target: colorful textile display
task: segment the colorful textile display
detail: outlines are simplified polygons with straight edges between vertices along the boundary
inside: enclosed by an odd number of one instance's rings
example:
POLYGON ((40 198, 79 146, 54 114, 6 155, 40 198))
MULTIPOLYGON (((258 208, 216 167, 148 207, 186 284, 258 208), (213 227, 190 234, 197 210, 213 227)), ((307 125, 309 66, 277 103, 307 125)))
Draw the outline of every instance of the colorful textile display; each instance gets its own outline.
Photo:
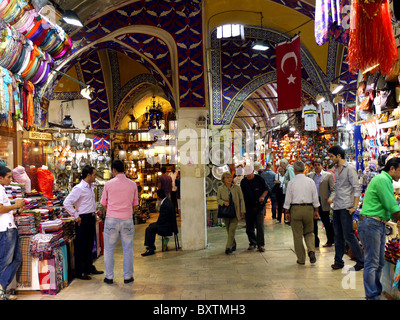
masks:
POLYGON ((38 233, 36 225, 36 221, 35 217, 33 213, 24 213, 15 217, 15 221, 18 228, 18 233, 20 237, 34 235, 38 233))
POLYGON ((40 259, 42 259, 53 256, 53 248, 55 248, 58 244, 57 240, 55 236, 51 234, 42 234, 40 233, 33 236, 32 235, 31 242, 31 252, 32 256, 37 257, 40 259))
POLYGON ((31 287, 32 279, 32 257, 30 251, 30 244, 31 240, 30 237, 20 237, 20 246, 22 254, 22 263, 20 267, 17 271, 16 278, 18 283, 23 287, 31 287))
POLYGON ((40 193, 41 191, 44 195, 46 197, 49 199, 53 197, 53 190, 54 178, 51 172, 46 168, 41 167, 37 169, 38 186, 40 193))
POLYGON ((42 294, 47 294, 54 295, 57 293, 56 272, 55 262, 55 258, 54 257, 52 258, 44 258, 43 260, 39 260, 39 275, 40 289, 42 294))
POLYGON ((388 241, 385 246, 385 260, 395 264, 397 263, 397 260, 400 260, 400 241, 396 239, 391 239, 393 240, 388 241))
POLYGON ((363 72, 368 69, 378 65, 382 74, 389 75, 396 62, 397 58, 397 48, 391 21, 390 5, 388 0, 353 0, 352 4, 350 34, 348 54, 349 68, 349 72, 356 73, 359 71, 363 72))

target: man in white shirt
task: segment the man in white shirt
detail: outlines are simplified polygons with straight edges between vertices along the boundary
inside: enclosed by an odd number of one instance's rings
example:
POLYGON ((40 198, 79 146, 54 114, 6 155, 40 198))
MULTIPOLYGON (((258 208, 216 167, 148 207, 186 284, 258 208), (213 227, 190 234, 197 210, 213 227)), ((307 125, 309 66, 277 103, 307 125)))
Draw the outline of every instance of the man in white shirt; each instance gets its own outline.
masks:
POLYGON ((10 169, 4 166, 0 166, 0 300, 15 300, 17 297, 13 295, 7 295, 6 290, 8 286, 12 281, 22 261, 22 255, 19 243, 18 230, 15 224, 13 212, 15 209, 17 214, 25 209, 25 203, 24 199, 16 199, 14 205, 11 205, 10 201, 5 191, 4 185, 5 186, 9 185, 12 179, 12 173, 10 169))
POLYGON ((82 181, 74 187, 69 195, 65 199, 63 204, 68 213, 75 218, 76 225, 75 226, 76 237, 75 242, 75 259, 76 277, 83 280, 90 280, 91 278, 88 274, 101 274, 105 272, 101 271, 97 271, 93 264, 92 253, 96 232, 95 228, 96 220, 96 212, 95 197, 93 189, 93 184, 96 178, 96 169, 90 166, 85 166, 82 171, 82 181))
POLYGON ((314 227, 314 219, 320 217, 318 213, 320 204, 318 197, 318 193, 314 181, 304 175, 305 165, 302 161, 298 160, 293 165, 294 171, 296 175, 287 185, 284 207, 286 214, 286 219, 291 222, 291 226, 293 234, 294 246, 298 264, 305 264, 305 250, 303 244, 303 236, 308 250, 308 254, 311 263, 316 263, 315 252, 315 239, 313 231, 314 227))

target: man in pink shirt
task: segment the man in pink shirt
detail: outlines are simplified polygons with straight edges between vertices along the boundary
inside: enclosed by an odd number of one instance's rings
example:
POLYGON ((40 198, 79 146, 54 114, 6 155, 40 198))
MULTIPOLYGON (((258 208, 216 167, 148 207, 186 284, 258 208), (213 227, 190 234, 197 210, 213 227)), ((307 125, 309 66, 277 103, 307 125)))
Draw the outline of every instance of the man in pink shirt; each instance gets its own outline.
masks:
POLYGON ((126 177, 124 173, 124 163, 119 160, 114 160, 111 165, 112 173, 114 178, 106 182, 100 203, 106 211, 106 215, 104 229, 104 252, 105 274, 104 282, 112 285, 114 276, 114 250, 119 236, 120 236, 123 252, 123 271, 124 283, 129 283, 134 281, 133 274, 133 240, 134 232, 133 215, 134 207, 139 204, 138 197, 138 191, 136 183, 126 177))

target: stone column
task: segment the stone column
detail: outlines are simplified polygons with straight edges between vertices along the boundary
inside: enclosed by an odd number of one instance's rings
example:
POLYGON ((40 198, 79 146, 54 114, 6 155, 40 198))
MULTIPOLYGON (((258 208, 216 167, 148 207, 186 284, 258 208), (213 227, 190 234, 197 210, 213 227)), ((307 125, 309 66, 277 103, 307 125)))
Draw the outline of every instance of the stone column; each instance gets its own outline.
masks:
POLYGON ((177 148, 180 159, 181 193, 181 228, 182 250, 197 250, 206 248, 207 242, 207 218, 205 186, 205 178, 204 161, 202 157, 207 144, 205 133, 207 129, 198 123, 199 117, 207 117, 207 110, 189 109, 180 109, 177 115, 177 125, 178 131, 177 148))

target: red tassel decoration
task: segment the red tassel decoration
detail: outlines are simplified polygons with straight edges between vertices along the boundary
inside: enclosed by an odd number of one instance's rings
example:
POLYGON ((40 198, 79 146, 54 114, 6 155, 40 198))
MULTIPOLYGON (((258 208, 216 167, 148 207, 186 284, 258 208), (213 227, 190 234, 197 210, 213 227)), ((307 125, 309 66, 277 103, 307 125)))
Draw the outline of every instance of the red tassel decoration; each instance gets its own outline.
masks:
POLYGON ((390 10, 390 5, 388 0, 352 0, 351 23, 349 35, 349 50, 348 59, 350 72, 355 73, 359 71, 363 72, 366 70, 378 65, 382 74, 386 75, 390 73, 397 59, 397 48, 391 21, 390 10))

